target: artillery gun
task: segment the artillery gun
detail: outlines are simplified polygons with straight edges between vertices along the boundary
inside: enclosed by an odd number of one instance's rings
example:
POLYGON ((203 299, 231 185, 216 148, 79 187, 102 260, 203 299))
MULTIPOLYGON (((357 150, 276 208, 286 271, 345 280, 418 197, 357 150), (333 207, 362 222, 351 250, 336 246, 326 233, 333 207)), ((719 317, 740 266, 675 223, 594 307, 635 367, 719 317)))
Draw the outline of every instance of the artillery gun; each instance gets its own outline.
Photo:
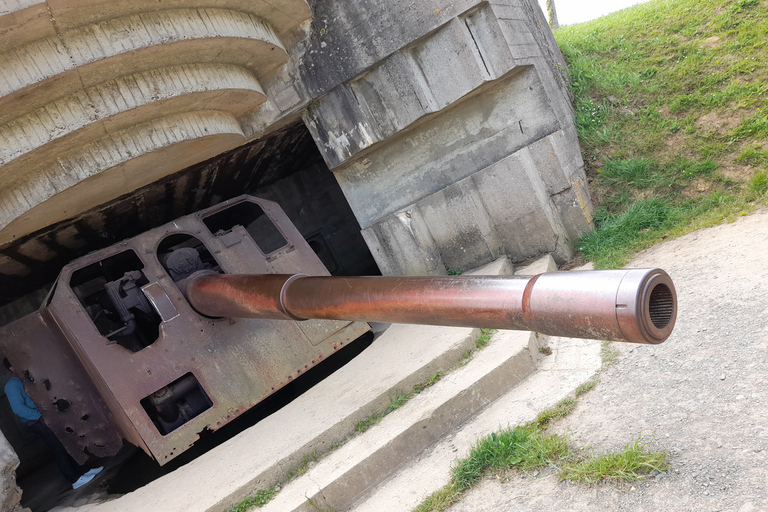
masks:
POLYGON ((84 463, 89 453, 100 457, 115 454, 127 439, 163 465, 193 445, 202 431, 219 429, 369 330, 368 321, 530 330, 551 335, 661 344, 670 334, 675 324, 677 304, 674 285, 664 270, 640 269, 547 273, 529 277, 446 276, 442 277, 333 277, 277 204, 243 195, 78 259, 65 266, 40 310, 0 328, 2 351, 26 377, 25 386, 48 424, 76 460, 84 463))

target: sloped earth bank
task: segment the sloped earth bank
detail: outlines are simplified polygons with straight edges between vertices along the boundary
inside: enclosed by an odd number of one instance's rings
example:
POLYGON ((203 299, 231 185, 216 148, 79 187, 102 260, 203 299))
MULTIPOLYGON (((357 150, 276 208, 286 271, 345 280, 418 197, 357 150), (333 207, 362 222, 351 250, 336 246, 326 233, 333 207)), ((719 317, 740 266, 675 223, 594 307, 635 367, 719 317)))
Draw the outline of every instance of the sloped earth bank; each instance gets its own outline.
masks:
POLYGON ((614 343, 621 354, 617 364, 601 375, 601 384, 581 398, 574 413, 554 426, 553 432, 568 434, 574 446, 589 446, 594 454, 618 450, 640 438, 651 447, 671 453, 670 470, 649 480, 630 484, 586 486, 559 481, 553 468, 537 474, 491 475, 449 510, 453 512, 500 511, 589 511, 593 510, 664 511, 768 511, 768 262, 768 210, 762 210, 731 223, 705 229, 656 246, 637 256, 628 267, 662 267, 670 273, 678 289, 679 311, 675 333, 663 344, 655 346, 614 343))

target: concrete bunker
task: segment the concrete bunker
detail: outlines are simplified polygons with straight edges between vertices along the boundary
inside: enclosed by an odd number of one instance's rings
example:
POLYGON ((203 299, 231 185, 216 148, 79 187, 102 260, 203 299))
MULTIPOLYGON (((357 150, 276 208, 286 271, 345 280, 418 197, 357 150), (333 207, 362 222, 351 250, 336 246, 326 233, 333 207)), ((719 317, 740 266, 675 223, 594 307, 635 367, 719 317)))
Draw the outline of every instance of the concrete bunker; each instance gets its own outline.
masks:
MULTIPOLYGON (((56 239, 63 232, 74 233, 84 243, 77 251, 69 250, 65 257, 71 257, 77 252, 84 255, 164 220, 163 215, 171 216, 206 203, 190 200, 198 183, 207 183, 209 196, 199 196, 198 201, 210 201, 213 206, 251 186, 256 193, 278 198, 295 217, 290 220, 304 231, 299 235, 309 239, 308 247, 326 261, 335 274, 378 274, 378 269, 360 234, 359 227, 332 174, 326 167, 302 123, 298 123, 284 132, 296 145, 286 144, 270 158, 271 165, 249 165, 243 154, 255 155, 264 142, 237 149, 105 206, 108 211, 91 211, 22 241, 18 245, 56 239), (135 209, 136 204, 159 191, 166 197, 175 199, 161 209, 157 208, 143 214, 135 209), (98 230, 90 228, 95 219, 111 219, 112 230, 98 230)), ((200 217, 202 231, 188 229, 162 236, 149 246, 151 257, 136 248, 126 248, 74 271, 66 283, 74 292, 78 306, 90 321, 98 334, 124 351, 124 356, 137 355, 158 341, 160 324, 166 319, 139 291, 147 282, 147 261, 155 261, 175 285, 197 269, 222 272, 220 255, 211 249, 208 239, 213 236, 226 248, 240 243, 239 230, 246 233, 267 260, 274 260, 278 254, 291 250, 286 237, 265 209, 256 203, 236 202, 229 208, 222 208, 200 217)), ((209 394, 193 370, 149 391, 139 402, 159 435, 166 436, 209 409, 212 404, 209 394)), ((43 446, 36 442, 14 418, 4 397, 0 401, 7 414, 3 415, 0 428, 21 460, 17 475, 25 497, 22 503, 35 510, 45 510, 50 504, 40 490, 42 474, 57 476, 43 446)), ((353 356, 370 343, 371 337, 367 336, 328 361, 306 378, 293 378, 290 386, 272 400, 218 437, 205 430, 199 433, 205 440, 195 454, 211 448, 290 399, 353 356)), ((37 290, 19 286, 14 291, 22 296, 0 308, 6 324, 50 302, 54 283, 49 281, 37 290)), ((113 492, 126 492, 148 481, 129 476, 116 476, 113 492)), ((92 413, 79 411, 81 426, 96 421, 92 413)), ((144 455, 127 466, 156 464, 144 455)), ((87 437, 80 428, 67 427, 74 437, 83 440, 87 437)), ((39 271, 50 279, 51 269, 41 261, 39 271)), ((89 449, 85 457, 94 460, 89 449)), ((62 397, 60 405, 71 397, 62 397)))
MULTIPOLYGON (((278 203, 331 274, 444 274, 449 269, 467 269, 506 255, 516 262, 550 251, 560 262, 570 257, 570 242, 590 227, 591 207, 573 122, 562 58, 536 2, 529 0, 462 0, 446 5, 360 0, 281 0, 279 9, 265 1, 166 1, 162 12, 150 1, 109 4, 32 0, 0 15, 0 53, 13 71, 9 87, 0 88, 0 135, 20 143, 0 149, 0 324, 35 311, 42 304, 59 269, 81 256, 248 192, 278 203)), ((183 257, 169 263, 171 249, 195 249, 204 265, 222 266, 215 251, 204 254, 196 231, 157 242, 155 260, 138 258, 174 280, 199 263, 183 257)), ((135 358, 156 347, 153 319, 140 329, 146 339, 115 344, 135 358)), ((123 275, 96 277, 98 286, 117 281, 117 295, 141 286, 143 267, 120 288, 123 275)), ((167 385, 196 390, 184 373, 147 392, 145 397, 167 385)), ((23 434, 4 424, 3 431, 15 447, 24 445, 23 434)), ((35 450, 21 447, 23 462, 18 474, 25 474, 35 450)), ((96 332, 132 329, 119 318, 96 332)), ((213 227, 225 242, 233 238, 226 223, 213 227)), ((281 254, 279 237, 261 253, 281 254)), ((98 304, 85 302, 98 323, 98 304)))

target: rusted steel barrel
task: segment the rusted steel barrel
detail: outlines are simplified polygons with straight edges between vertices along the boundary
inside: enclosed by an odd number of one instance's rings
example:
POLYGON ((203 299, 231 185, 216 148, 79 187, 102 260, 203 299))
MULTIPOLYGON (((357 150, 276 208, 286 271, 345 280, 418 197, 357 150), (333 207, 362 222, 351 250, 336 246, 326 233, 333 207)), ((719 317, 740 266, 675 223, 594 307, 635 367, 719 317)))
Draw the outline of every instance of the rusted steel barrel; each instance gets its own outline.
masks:
POLYGON ((305 320, 309 318, 475 327, 534 331, 550 335, 655 344, 663 342, 670 334, 675 324, 677 308, 675 287, 667 273, 659 269, 625 269, 619 270, 554 272, 530 276, 496 277, 474 276, 418 277, 345 277, 270 274, 262 275, 235 275, 201 274, 191 277, 186 289, 188 301, 199 313, 211 317, 226 317, 305 320))

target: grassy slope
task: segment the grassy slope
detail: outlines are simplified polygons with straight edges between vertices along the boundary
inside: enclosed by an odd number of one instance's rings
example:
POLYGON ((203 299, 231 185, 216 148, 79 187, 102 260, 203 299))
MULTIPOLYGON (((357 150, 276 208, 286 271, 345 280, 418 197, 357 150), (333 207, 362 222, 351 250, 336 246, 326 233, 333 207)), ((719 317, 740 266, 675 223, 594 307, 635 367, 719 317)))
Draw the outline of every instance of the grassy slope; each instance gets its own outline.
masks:
POLYGON ((768 0, 654 0, 594 21, 560 29, 554 34, 568 62, 577 113, 576 120, 596 211, 596 230, 578 241, 579 249, 600 268, 622 266, 633 253, 664 238, 733 218, 758 204, 766 204, 768 157, 768 57, 765 46, 768 36, 768 0))

